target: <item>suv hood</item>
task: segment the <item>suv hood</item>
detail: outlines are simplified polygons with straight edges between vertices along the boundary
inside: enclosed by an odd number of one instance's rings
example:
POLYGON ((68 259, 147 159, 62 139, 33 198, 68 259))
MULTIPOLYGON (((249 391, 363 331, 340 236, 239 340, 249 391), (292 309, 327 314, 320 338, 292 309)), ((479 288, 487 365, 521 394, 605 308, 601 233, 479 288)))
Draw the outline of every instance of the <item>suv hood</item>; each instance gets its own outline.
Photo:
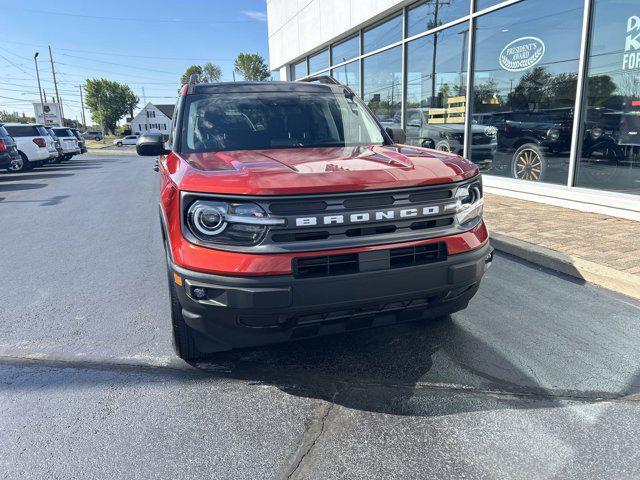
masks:
POLYGON ((477 166, 456 155, 424 148, 404 146, 373 146, 363 147, 298 148, 194 153, 177 155, 172 153, 167 158, 167 168, 181 190, 198 192, 255 195, 270 195, 316 193, 371 190, 451 183, 467 179, 479 173, 477 166))

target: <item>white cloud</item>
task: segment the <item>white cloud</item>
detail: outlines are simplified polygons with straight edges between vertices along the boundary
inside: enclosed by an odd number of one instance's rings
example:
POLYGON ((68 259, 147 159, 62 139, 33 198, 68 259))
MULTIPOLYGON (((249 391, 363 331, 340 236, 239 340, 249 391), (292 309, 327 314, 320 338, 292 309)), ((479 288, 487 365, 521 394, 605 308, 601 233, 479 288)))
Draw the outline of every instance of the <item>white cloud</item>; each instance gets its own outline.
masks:
POLYGON ((242 11, 241 13, 250 18, 254 20, 261 21, 267 21, 267 16, 266 12, 250 10, 251 11, 242 11))

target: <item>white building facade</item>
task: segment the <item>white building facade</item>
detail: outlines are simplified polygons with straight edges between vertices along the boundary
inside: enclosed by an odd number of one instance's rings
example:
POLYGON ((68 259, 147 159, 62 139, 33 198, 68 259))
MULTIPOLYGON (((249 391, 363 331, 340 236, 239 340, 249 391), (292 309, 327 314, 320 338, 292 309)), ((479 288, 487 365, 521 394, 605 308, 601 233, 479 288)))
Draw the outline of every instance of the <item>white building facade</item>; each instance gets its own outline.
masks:
POLYGON ((275 79, 288 80, 328 74, 355 90, 384 124, 404 127, 408 143, 457 152, 480 165, 487 190, 505 195, 640 220, 640 10, 638 0, 352 0, 267 0, 270 63, 275 79))
POLYGON ((131 123, 131 128, 132 134, 141 134, 151 130, 159 132, 168 136, 171 127, 174 105, 155 105, 151 103, 147 103, 133 119, 131 123))

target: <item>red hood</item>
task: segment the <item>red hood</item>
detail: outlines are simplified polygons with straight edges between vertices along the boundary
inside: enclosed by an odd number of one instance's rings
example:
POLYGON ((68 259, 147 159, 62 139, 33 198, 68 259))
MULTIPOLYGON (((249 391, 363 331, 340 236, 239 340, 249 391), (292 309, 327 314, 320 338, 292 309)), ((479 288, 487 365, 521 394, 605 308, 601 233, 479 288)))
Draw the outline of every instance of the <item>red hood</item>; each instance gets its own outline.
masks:
POLYGON ((266 195, 294 194, 368 190, 450 183, 470 178, 478 173, 478 167, 456 155, 417 147, 375 146, 371 147, 327 148, 308 148, 215 152, 182 154, 183 162, 173 153, 167 159, 167 168, 181 190, 216 193, 266 195))

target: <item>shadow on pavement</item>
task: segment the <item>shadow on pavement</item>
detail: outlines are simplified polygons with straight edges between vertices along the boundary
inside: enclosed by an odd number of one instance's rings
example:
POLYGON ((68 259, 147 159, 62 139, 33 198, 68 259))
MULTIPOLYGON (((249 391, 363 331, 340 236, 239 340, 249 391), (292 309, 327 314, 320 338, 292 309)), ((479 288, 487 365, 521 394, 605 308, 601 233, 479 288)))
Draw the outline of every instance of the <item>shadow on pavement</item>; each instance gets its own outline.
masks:
POLYGON ((27 190, 31 190, 43 188, 49 184, 43 183, 17 183, 15 184, 0 184, 0 192, 14 191, 27 190))
MULTIPOLYGON (((327 401, 355 410, 404 416, 440 416, 466 412, 517 409, 567 407, 567 401, 592 403, 619 398, 640 392, 640 376, 636 376, 623 391, 616 394, 601 392, 581 392, 546 389, 539 384, 533 375, 511 362, 501 353, 464 330, 453 318, 424 321, 255 349, 221 353, 190 366, 173 357, 162 366, 113 360, 86 361, 81 358, 57 360, 0 357, 0 365, 65 369, 66 374, 53 376, 39 375, 33 380, 38 389, 62 389, 82 383, 90 385, 160 382, 182 382, 187 389, 190 383, 237 380, 251 384, 271 385, 290 395, 327 401)), ((13 390, 11 382, 0 380, 0 390, 13 390)), ((15 389, 29 388, 30 380, 22 378, 15 389)))
POLYGON ((0 182, 20 181, 25 180, 36 180, 49 179, 54 178, 67 177, 75 175, 74 173, 33 173, 27 172, 23 174, 6 174, 0 175, 0 182))

